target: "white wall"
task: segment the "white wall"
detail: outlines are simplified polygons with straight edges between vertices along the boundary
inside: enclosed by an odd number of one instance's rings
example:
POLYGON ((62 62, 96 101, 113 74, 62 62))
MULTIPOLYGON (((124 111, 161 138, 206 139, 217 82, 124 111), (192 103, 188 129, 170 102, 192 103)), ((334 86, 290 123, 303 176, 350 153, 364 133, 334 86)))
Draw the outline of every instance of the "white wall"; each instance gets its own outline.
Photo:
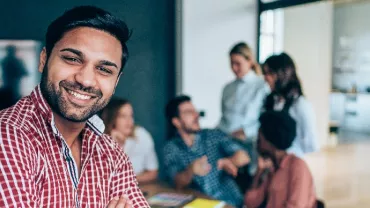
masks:
POLYGON ((332 55, 332 35, 333 13, 333 6, 331 2, 321 2, 284 9, 284 49, 295 61, 298 69, 298 73, 303 85, 304 92, 308 99, 312 104, 316 113, 320 142, 324 146, 328 141, 329 109, 329 97, 331 89, 332 55))
POLYGON ((191 96, 196 107, 201 110, 205 110, 206 114, 205 118, 201 120, 202 127, 214 127, 218 122, 221 116, 221 95, 223 86, 234 78, 230 68, 228 53, 232 46, 239 41, 246 41, 255 51, 257 36, 257 14, 256 1, 252 0, 235 0, 231 1, 221 0, 182 0, 182 20, 181 43, 182 47, 181 58, 181 89, 180 93, 187 94, 191 96))

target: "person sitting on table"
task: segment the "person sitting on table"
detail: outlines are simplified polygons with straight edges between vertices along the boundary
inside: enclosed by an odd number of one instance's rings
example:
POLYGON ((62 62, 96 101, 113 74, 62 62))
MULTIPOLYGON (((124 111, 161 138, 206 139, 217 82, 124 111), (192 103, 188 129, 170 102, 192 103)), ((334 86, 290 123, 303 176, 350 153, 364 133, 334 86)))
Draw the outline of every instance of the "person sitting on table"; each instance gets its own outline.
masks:
POLYGON ((146 183, 155 181, 158 173, 158 164, 156 152, 155 152, 153 140, 149 132, 142 127, 134 125, 134 114, 132 105, 128 100, 116 98, 113 98, 102 112, 101 116, 106 126, 105 133, 112 136, 124 150, 124 151, 129 157, 132 163, 134 171, 137 176, 138 183, 146 183))
POLYGON ((194 107, 189 96, 179 96, 169 101, 166 107, 166 116, 169 122, 176 131, 176 135, 164 146, 164 169, 169 177, 171 182, 179 189, 189 187, 196 189, 213 198, 224 201, 236 207, 241 207, 243 203, 243 196, 236 183, 233 177, 237 176, 238 168, 249 163, 250 158, 243 148, 236 143, 219 130, 200 129, 199 114, 194 107))
POLYGON ((261 207, 272 208, 311 208, 316 207, 316 198, 314 188, 313 179, 309 169, 305 162, 301 159, 293 154, 288 154, 286 151, 291 145, 296 135, 296 122, 286 111, 267 111, 260 116, 260 123, 259 138, 257 143, 259 152, 261 156, 258 163, 258 170, 253 180, 252 185, 245 195, 245 203, 248 208, 257 208, 261 207))

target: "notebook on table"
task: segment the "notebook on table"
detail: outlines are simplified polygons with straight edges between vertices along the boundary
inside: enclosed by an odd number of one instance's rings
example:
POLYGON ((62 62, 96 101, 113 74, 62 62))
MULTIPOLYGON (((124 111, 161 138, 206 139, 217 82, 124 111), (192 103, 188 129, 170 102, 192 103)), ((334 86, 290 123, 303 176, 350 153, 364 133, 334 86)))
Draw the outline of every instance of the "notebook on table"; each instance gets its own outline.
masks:
POLYGON ((149 205, 153 208, 174 208, 181 207, 185 204, 189 202, 195 198, 193 197, 195 196, 186 194, 170 193, 159 193, 149 198, 148 201, 149 205))

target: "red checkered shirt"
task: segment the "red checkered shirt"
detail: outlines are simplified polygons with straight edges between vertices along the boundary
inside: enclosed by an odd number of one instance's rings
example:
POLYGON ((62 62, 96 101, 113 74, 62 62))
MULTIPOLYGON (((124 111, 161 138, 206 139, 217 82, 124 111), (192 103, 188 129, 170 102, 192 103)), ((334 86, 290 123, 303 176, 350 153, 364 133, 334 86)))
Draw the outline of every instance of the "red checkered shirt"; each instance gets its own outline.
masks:
POLYGON ((108 136, 103 134, 104 126, 100 118, 95 116, 88 120, 87 124, 82 133, 81 172, 79 176, 70 150, 55 125, 52 110, 43 97, 39 85, 30 95, 22 99, 12 107, 0 112, 0 207, 105 207, 113 197, 125 194, 131 199, 135 208, 149 207, 138 186, 131 164, 121 148, 108 136))

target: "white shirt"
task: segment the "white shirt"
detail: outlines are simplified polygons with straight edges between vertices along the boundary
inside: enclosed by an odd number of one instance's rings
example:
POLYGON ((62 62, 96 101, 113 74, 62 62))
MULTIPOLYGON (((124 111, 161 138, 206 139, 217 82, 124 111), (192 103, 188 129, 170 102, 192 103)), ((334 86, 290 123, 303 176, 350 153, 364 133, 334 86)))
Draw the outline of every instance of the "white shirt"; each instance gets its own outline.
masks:
MULTIPOLYGON (((289 110, 290 116, 296 121, 297 129, 297 134, 295 139, 291 147, 287 151, 294 154, 299 157, 303 157, 307 153, 318 151, 319 149, 317 130, 316 123, 316 119, 314 111, 311 105, 304 96, 300 96, 292 105, 289 110)), ((282 110, 284 104, 284 100, 274 106, 274 110, 282 110)))
POLYGON ((226 85, 223 91, 222 100, 222 117, 220 122, 218 126, 221 130, 228 134, 230 134, 239 129, 243 129, 245 133, 248 138, 256 138, 259 126, 258 120, 260 115, 265 98, 270 91, 268 85, 264 80, 262 76, 257 76, 254 71, 250 71, 241 79, 234 80, 234 81, 226 85))
POLYGON ((158 170, 158 162, 157 157, 154 146, 154 143, 150 133, 143 128, 138 126, 134 129, 136 138, 129 138, 125 141, 124 150, 130 159, 132 163, 135 174, 139 174, 145 171, 158 170))

